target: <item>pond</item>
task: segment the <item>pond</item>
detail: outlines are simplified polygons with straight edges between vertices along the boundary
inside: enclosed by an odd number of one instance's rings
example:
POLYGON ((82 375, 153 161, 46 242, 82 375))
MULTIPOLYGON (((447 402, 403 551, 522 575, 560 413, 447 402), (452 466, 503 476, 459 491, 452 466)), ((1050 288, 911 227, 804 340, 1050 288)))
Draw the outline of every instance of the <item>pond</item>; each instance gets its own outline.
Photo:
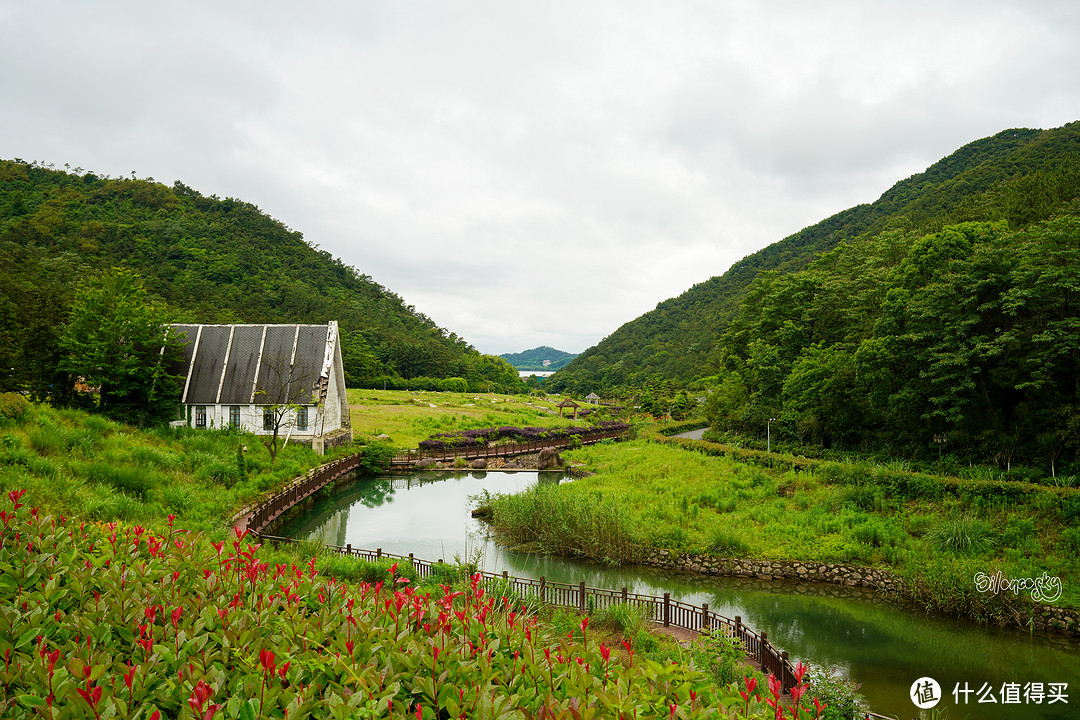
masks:
POLYGON ((485 493, 516 493, 538 482, 560 483, 561 473, 432 473, 369 477, 339 488, 305 516, 280 529, 277 534, 338 544, 433 560, 470 559, 479 552, 483 570, 555 581, 659 595, 669 591, 675 599, 694 604, 708 603, 713 610, 729 617, 739 616, 753 629, 767 632, 772 642, 807 663, 832 667, 859 683, 875 712, 911 719, 918 713, 908 694, 913 683, 922 676, 937 679, 945 696, 938 708, 950 707, 950 718, 1080 718, 1080 650, 1075 643, 1058 637, 1039 637, 928 616, 887 603, 867 591, 813 583, 802 584, 685 575, 641 567, 606 567, 585 562, 513 551, 494 542, 483 523, 470 517, 471 498, 485 493), (1025 704, 1022 690, 1026 683, 1067 683, 1068 703, 1025 704), (952 690, 965 685, 976 691, 988 683, 998 704, 979 704, 977 691, 966 705, 955 706, 952 690), (1002 704, 1002 690, 1010 683, 1020 684, 1020 704, 1002 704))

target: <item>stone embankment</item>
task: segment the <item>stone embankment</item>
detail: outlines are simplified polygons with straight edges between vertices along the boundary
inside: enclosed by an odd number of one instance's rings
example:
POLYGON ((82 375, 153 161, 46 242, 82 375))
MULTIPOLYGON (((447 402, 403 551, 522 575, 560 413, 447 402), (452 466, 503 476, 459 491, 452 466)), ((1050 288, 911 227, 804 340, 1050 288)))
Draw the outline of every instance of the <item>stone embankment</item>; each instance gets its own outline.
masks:
POLYGON ((641 564, 650 565, 686 572, 717 575, 757 578, 763 580, 786 580, 830 583, 852 587, 861 587, 893 593, 902 591, 902 583, 889 571, 835 563, 817 563, 798 561, 761 560, 737 558, 725 558, 692 554, 678 554, 662 549, 652 549, 640 560, 641 564))
MULTIPOLYGON (((726 558, 686 553, 675 553, 661 549, 648 549, 635 561, 641 564, 682 572, 703 575, 718 575, 751 578, 762 580, 781 580, 799 582, 820 582, 851 587, 868 588, 899 600, 910 599, 911 594, 901 579, 887 570, 835 563, 817 563, 801 561, 762 560, 741 558, 726 558)), ((1039 603, 1030 609, 1030 620, 1017 616, 1015 626, 1025 630, 1056 633, 1071 637, 1080 637, 1080 612, 1039 603)))

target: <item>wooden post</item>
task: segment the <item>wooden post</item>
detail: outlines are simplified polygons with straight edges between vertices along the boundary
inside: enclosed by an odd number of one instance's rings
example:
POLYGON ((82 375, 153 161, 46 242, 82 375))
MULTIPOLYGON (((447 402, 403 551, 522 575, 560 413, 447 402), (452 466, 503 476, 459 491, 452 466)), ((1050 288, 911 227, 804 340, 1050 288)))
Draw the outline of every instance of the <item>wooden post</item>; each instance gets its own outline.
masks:
POLYGON ((781 687, 783 692, 789 691, 793 683, 789 685, 788 678, 788 674, 787 670, 789 657, 787 650, 786 651, 781 652, 781 666, 780 671, 781 687))
POLYGON ((663 627, 670 627, 670 593, 665 592, 663 598, 663 627))
POLYGON ((581 581, 579 584, 579 610, 582 614, 586 612, 585 591, 585 582, 581 581))
POLYGON ((351 556, 352 552, 352 546, 350 542, 346 547, 347 553, 347 554, 351 556))
POLYGON ((762 631, 760 634, 761 644, 760 653, 761 669, 762 673, 767 671, 766 664, 766 657, 769 653, 768 646, 767 632, 762 631))
POLYGON ((707 632, 710 628, 709 609, 708 603, 703 603, 701 607, 702 619, 702 629, 707 632))
POLYGON ((502 573, 502 577, 505 582, 508 578, 508 572, 507 570, 503 570, 502 573))
POLYGON ((545 602, 546 577, 542 575, 539 580, 540 580, 539 589, 539 599, 541 603, 545 602))
POLYGON ((627 605, 628 601, 628 591, 626 587, 623 587, 621 591, 622 599, 622 603, 627 605))
POLYGON ((382 554, 382 550, 381 548, 377 548, 376 553, 376 560, 382 559, 381 558, 382 554))

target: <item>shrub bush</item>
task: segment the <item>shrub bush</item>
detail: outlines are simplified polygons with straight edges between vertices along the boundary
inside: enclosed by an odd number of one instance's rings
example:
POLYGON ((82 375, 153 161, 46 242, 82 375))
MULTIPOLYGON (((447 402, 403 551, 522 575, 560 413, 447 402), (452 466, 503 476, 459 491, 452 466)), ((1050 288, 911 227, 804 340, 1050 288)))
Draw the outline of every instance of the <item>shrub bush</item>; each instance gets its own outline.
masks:
POLYGON ((727 636, 722 630, 714 629, 699 642, 691 646, 691 654, 695 667, 708 674, 717 685, 727 685, 744 676, 740 666, 746 651, 741 642, 727 636))
POLYGON ((417 570, 410 561, 391 558, 385 558, 375 561, 371 561, 325 552, 316 557, 315 567, 323 574, 334 578, 374 584, 383 582, 388 588, 395 578, 407 578, 411 583, 415 583, 420 579, 417 570), (394 573, 391 573, 391 568, 395 568, 394 573))
POLYGON ((10 422, 21 422, 29 411, 31 406, 28 400, 21 395, 14 393, 0 393, 0 425, 10 422))

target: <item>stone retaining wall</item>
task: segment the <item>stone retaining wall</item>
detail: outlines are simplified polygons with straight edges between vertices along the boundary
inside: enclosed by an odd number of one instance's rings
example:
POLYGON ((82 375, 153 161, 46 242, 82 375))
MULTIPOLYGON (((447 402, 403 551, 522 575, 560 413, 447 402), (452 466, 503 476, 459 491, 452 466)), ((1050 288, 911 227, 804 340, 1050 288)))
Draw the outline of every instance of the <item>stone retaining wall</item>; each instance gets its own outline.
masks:
MULTIPOLYGON (((800 582, 821 582, 852 587, 868 588, 902 600, 910 598, 910 594, 902 580, 887 570, 834 563, 727 558, 685 553, 674 553, 661 549, 648 549, 635 561, 641 564, 689 573, 754 578, 762 580, 784 580, 800 582)), ((1035 631, 1056 633, 1072 637, 1080 637, 1080 612, 1042 604, 1031 607, 1030 625, 1035 631)), ((1018 618, 1014 626, 1026 630, 1030 629, 1022 618, 1018 618)))
POLYGON ((788 580, 831 583, 853 587, 863 587, 893 593, 902 592, 902 583, 890 571, 833 563, 817 563, 797 561, 762 560, 735 558, 722 558, 705 555, 674 554, 666 550, 654 549, 649 551, 639 563, 686 572, 728 576, 753 577, 764 580, 788 580))

